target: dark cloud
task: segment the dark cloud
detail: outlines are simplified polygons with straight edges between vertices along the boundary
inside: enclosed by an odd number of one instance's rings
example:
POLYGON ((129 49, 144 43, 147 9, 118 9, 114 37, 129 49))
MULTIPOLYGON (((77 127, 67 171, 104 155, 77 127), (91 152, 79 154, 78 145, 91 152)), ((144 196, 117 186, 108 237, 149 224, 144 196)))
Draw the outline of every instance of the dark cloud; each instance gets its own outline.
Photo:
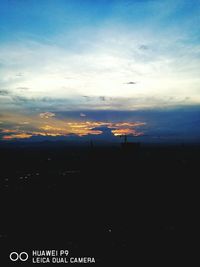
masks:
POLYGON ((98 99, 102 101, 106 101, 106 97, 104 96, 91 97, 89 96, 83 95, 85 96, 81 96, 86 99, 86 101, 94 100, 92 101, 97 100, 98 100, 98 99))
POLYGON ((20 95, 12 94, 14 95, 10 95, 12 105, 16 105, 18 107, 20 106, 26 108, 30 111, 36 110, 40 112, 46 112, 46 110, 52 110, 52 111, 61 109, 72 108, 73 108, 77 105, 70 99, 65 98, 61 98, 41 97, 28 97, 20 95))
POLYGON ((37 99, 42 102, 55 102, 56 100, 49 97, 44 97, 37 99))
POLYGON ((9 91, 7 90, 2 89, 1 91, 0 89, 0 95, 9 95, 9 91))
POLYGON ((140 44, 139 49, 144 50, 148 50, 150 48, 146 45, 141 45, 140 44))
POLYGON ((22 96, 17 95, 13 95, 12 98, 14 102, 19 103, 31 103, 29 104, 33 103, 35 103, 33 104, 38 103, 39 106, 42 103, 54 103, 52 104, 56 103, 66 101, 68 100, 60 99, 56 99, 48 97, 34 97, 36 98, 32 97, 30 98, 22 96))
POLYGON ((105 96, 101 96, 98 98, 102 101, 106 101, 106 97, 105 96))
POLYGON ((85 96, 81 96, 84 98, 88 101, 92 98, 89 96, 83 95, 85 96))
POLYGON ((26 103, 30 102, 34 102, 37 100, 33 98, 28 98, 21 96, 14 95, 16 96, 12 96, 12 100, 17 104, 26 103))
POLYGON ((126 83, 124 84, 133 85, 137 83, 137 82, 136 82, 131 81, 126 83))

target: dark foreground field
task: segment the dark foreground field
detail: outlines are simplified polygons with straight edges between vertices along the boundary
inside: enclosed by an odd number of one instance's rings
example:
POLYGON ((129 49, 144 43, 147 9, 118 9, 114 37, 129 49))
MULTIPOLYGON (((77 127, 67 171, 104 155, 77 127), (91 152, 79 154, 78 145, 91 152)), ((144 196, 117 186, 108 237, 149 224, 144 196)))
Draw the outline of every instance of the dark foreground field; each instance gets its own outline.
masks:
POLYGON ((113 146, 82 146, 70 147, 64 144, 45 145, 39 144, 31 146, 13 145, 1 147, 1 177, 0 208, 1 218, 0 227, 1 259, 6 259, 9 251, 26 251, 36 249, 69 249, 71 254, 79 256, 93 256, 101 267, 119 263, 123 266, 144 266, 143 261, 151 263, 159 262, 161 267, 167 263, 171 266, 179 266, 180 260, 184 260, 188 255, 184 252, 191 246, 196 234, 196 228, 198 213, 198 186, 200 159, 200 147, 196 145, 144 145, 139 148, 123 148, 119 145, 113 146))

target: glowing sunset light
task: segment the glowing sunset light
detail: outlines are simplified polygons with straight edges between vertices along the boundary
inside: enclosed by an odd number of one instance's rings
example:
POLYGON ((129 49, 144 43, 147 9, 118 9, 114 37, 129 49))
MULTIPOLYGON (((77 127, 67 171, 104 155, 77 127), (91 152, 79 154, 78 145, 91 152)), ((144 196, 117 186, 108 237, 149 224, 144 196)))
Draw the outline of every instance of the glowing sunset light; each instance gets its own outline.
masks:
POLYGON ((89 135, 103 135, 105 130, 106 129, 110 129, 111 134, 114 136, 125 134, 130 134, 136 136, 142 135, 135 128, 143 126, 147 123, 143 122, 118 122, 92 121, 73 121, 68 119, 64 119, 58 118, 55 114, 51 115, 46 112, 38 119, 37 114, 34 116, 29 116, 29 124, 24 124, 23 122, 26 118, 26 116, 13 116, 8 116, 2 117, 3 121, 3 124, 8 124, 12 128, 4 128, 0 129, 0 132, 2 135, 3 140, 24 139, 30 138, 34 136, 53 137, 57 137, 61 136, 66 137, 71 135, 81 137, 89 135), (44 119, 48 119, 48 124, 44 124, 44 119), (13 120, 17 117, 17 123, 13 120))
POLYGON ((112 130, 112 132, 114 135, 115 136, 130 135, 137 137, 137 136, 141 136, 145 133, 141 132, 137 132, 137 131, 133 129, 128 129, 129 128, 125 129, 120 129, 112 130))

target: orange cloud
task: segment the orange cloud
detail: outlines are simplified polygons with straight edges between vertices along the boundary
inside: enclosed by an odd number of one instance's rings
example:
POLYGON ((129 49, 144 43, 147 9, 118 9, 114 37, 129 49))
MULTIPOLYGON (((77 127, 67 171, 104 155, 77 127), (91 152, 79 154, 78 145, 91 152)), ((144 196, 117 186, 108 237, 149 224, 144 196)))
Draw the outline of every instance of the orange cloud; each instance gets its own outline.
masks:
POLYGON ((138 136, 142 136, 143 134, 143 132, 139 132, 133 129, 125 128, 127 129, 118 129, 110 131, 114 134, 114 136, 130 135, 137 137, 138 136))
POLYGON ((4 129, 0 132, 5 133, 16 133, 16 130, 14 129, 4 129))
POLYGON ((108 126, 108 128, 114 128, 129 127, 133 127, 142 126, 146 124, 145 122, 120 122, 118 123, 111 123, 111 126, 108 126))
POLYGON ((7 140, 18 139, 23 139, 32 137, 32 134, 20 133, 19 134, 15 134, 7 135, 3 136, 3 140, 7 140))
POLYGON ((147 123, 141 122, 116 122, 118 123, 99 121, 72 121, 68 119, 60 119, 56 118, 54 113, 49 112, 39 113, 39 119, 37 115, 29 115, 31 116, 16 114, 8 114, 2 117, 3 122, 8 123, 13 127, 10 129, 1 129, 1 133, 3 133, 3 139, 6 140, 29 138, 33 136, 62 136, 77 135, 77 136, 98 135, 102 134, 103 132, 100 127, 105 127, 109 128, 114 136, 126 135, 139 136, 143 135, 143 133, 136 130, 135 128, 145 125, 147 123), (48 119, 48 124, 44 124, 44 119, 48 119))
POLYGON ((51 135, 53 134, 57 136, 61 135, 66 136, 64 135, 69 135, 74 134, 78 136, 84 136, 90 134, 97 135, 102 133, 102 131, 92 129, 95 127, 93 123, 89 123, 87 122, 85 123, 71 122, 69 123, 65 123, 67 124, 62 127, 57 127, 49 125, 47 125, 40 127, 40 130, 44 130, 47 135, 51 135))
POLYGON ((39 128, 42 130, 47 131, 60 131, 60 132, 64 131, 64 128, 55 127, 50 125, 46 125, 39 128))
POLYGON ((136 131, 138 130, 132 129, 135 127, 142 126, 146 124, 145 122, 119 122, 121 123, 116 123, 110 124, 112 125, 107 127, 116 129, 111 131, 112 132, 114 136, 128 135, 137 136, 141 136, 145 133, 141 132, 136 131))

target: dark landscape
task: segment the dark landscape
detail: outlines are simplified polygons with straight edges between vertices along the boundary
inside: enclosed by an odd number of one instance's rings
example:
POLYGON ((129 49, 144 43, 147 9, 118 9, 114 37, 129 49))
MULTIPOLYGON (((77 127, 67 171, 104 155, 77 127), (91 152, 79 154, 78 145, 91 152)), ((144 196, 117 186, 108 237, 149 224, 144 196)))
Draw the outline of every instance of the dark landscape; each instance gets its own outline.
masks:
MULTIPOLYGON (((135 263, 136 259, 140 260, 141 266, 143 261, 149 259, 149 262, 171 263, 174 256, 178 259, 179 251, 183 252, 187 239, 194 236, 197 196, 198 173, 200 161, 200 146, 196 144, 188 145, 181 144, 161 145, 130 143, 103 145, 89 144, 73 146, 64 142, 56 143, 47 142, 32 144, 14 143, 8 144, 2 144, 0 152, 1 160, 1 212, 0 241, 4 250, 29 249, 57 249, 62 248, 69 249, 72 254, 92 256, 96 258, 96 262, 105 265, 115 263, 135 263)), ((188 255, 181 255, 182 259, 188 255)))

